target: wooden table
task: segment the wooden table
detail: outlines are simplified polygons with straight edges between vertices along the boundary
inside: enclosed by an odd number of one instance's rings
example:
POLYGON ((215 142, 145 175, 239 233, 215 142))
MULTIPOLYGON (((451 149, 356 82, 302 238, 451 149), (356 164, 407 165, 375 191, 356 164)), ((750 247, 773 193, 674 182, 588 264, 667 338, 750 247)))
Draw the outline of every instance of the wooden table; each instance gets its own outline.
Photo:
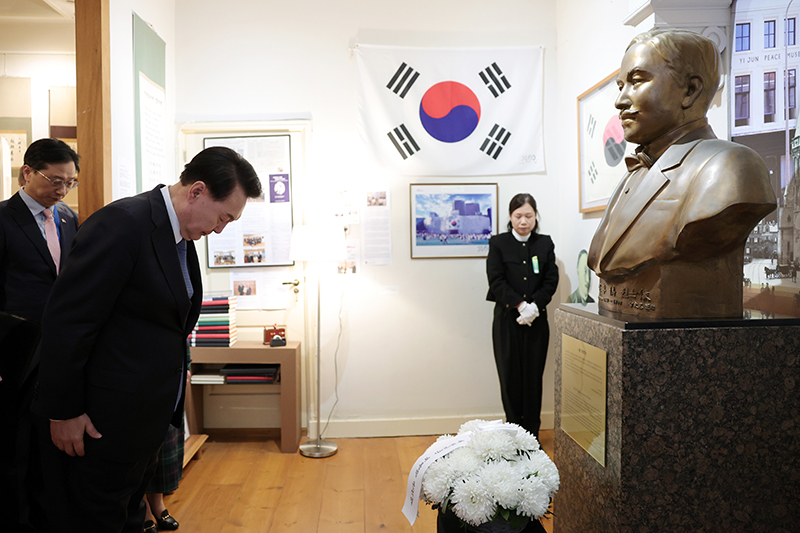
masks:
MULTIPOLYGON (((231 347, 191 347, 192 364, 225 364, 232 363, 255 364, 280 364, 280 389, 281 449, 282 453, 295 453, 299 445, 301 434, 301 422, 300 341, 288 341, 285 347, 271 347, 256 341, 239 341, 231 347)), ((203 433, 203 396, 202 385, 192 384, 190 396, 187 397, 187 415, 189 419, 190 431, 194 434, 203 433)))

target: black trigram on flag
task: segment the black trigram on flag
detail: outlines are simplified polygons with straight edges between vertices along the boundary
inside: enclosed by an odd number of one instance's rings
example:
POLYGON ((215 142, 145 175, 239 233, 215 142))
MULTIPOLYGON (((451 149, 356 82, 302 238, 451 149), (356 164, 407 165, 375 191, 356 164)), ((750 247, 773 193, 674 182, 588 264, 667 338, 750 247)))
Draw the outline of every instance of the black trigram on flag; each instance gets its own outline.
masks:
POLYGON ((478 74, 496 99, 497 97, 511 87, 503 72, 501 70, 495 62, 478 74))
POLYGON ((587 133, 589 137, 593 137, 594 133, 597 123, 597 121, 594 116, 590 114, 587 123, 587 128, 586 126, 587 133))
POLYGON ((420 151, 420 148, 408 131, 404 124, 402 124, 395 128, 387 134, 389 138, 404 160, 420 151))
POLYGON ((594 184, 597 178, 599 172, 594 162, 592 162, 589 167, 587 171, 588 176, 589 175, 591 184, 594 184))
POLYGON ((404 61, 397 70, 387 85, 387 88, 391 90, 401 98, 404 98, 419 76, 419 73, 405 63, 404 61))
POLYGON ((496 124, 495 124, 481 146, 480 150, 496 160, 512 134, 505 129, 496 124))

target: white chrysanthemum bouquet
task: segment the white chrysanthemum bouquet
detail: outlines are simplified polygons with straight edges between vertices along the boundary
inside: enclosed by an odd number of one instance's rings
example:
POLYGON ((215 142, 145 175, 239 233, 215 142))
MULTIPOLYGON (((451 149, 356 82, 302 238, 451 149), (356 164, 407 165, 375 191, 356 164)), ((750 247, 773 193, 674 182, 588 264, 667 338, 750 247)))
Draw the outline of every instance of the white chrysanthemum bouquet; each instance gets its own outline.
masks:
POLYGON ((521 526, 531 518, 537 519, 547 514, 553 496, 559 488, 559 474, 555 465, 540 447, 536 437, 515 424, 474 420, 462 425, 457 436, 443 435, 437 442, 461 437, 460 446, 437 459, 427 467, 422 480, 422 497, 436 509, 451 510, 464 523, 475 526, 498 519, 521 526), (462 438, 471 434, 467 441, 462 438))

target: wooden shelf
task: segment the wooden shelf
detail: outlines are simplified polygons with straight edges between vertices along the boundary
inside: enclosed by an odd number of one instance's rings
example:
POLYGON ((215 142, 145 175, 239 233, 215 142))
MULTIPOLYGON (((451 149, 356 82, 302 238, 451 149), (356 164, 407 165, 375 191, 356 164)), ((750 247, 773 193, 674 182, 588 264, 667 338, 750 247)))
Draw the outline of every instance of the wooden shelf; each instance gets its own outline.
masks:
POLYGON ((202 434, 197 435, 190 435, 188 439, 185 440, 184 448, 183 467, 185 468, 188 463, 194 458, 200 458, 202 454, 202 446, 208 438, 208 435, 202 434))
MULTIPOLYGON (((280 388, 281 440, 280 448, 283 453, 295 453, 299 445, 301 433, 300 421, 301 411, 300 393, 301 389, 300 376, 300 343, 296 341, 288 341, 286 346, 278 347, 271 347, 260 342, 248 341, 239 341, 230 347, 191 347, 192 365, 238 363, 261 364, 279 364, 281 377, 280 388)), ((204 433, 203 408, 203 395, 201 387, 206 385, 192 384, 186 400, 187 406, 186 411, 191 434, 200 436, 204 433)))

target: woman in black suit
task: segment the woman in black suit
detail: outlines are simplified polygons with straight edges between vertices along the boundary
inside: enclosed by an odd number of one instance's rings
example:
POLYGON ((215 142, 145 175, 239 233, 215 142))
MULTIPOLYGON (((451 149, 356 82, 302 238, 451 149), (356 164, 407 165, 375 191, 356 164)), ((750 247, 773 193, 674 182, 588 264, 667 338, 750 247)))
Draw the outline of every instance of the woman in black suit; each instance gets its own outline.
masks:
POLYGON ((508 231, 490 238, 487 262, 487 273, 489 285, 487 300, 496 302, 492 330, 494 352, 500 383, 502 400, 507 420, 521 426, 538 438, 542 393, 542 381, 549 339, 549 331, 546 308, 556 290, 559 277, 554 251, 554 244, 549 236, 538 234, 537 212, 535 199, 530 194, 520 193, 510 201, 508 231))

